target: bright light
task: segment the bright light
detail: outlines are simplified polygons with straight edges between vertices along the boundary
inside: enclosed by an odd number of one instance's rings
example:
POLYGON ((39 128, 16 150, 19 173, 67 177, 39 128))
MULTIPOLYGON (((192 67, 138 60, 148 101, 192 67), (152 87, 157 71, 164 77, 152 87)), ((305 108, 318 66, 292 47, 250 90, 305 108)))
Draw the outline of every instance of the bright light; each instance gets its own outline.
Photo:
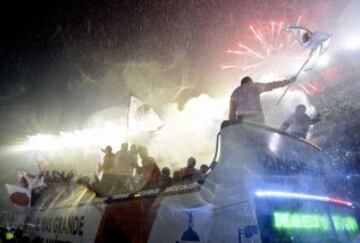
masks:
POLYGON ((298 193, 287 192, 279 191, 258 191, 254 194, 259 197, 269 197, 286 198, 290 198, 305 199, 321 201, 330 202, 338 204, 345 205, 351 207, 353 204, 350 202, 343 200, 335 198, 328 197, 326 196, 314 195, 298 193))
POLYGON ((349 39, 348 39, 346 43, 346 48, 351 49, 356 49, 360 48, 360 37, 353 37, 349 39))
POLYGON ((324 55, 321 55, 317 61, 316 65, 320 67, 324 67, 328 65, 330 62, 330 56, 326 54, 322 54, 324 55))
POLYGON ((25 146, 29 147, 28 148, 28 150, 35 150, 40 151, 38 150, 53 151, 59 149, 61 145, 59 139, 58 141, 56 136, 48 135, 37 134, 37 135, 28 137, 28 140, 25 146))
POLYGON ((18 146, 18 150, 23 151, 46 151, 46 152, 63 150, 66 149, 76 149, 89 147, 94 146, 103 147, 107 145, 110 145, 114 147, 118 147, 122 141, 125 141, 124 133, 125 129, 121 126, 115 124, 111 122, 106 122, 103 126, 95 128, 80 130, 76 130, 72 132, 60 132, 59 135, 39 134, 33 136, 29 136, 27 141, 23 145, 18 146))

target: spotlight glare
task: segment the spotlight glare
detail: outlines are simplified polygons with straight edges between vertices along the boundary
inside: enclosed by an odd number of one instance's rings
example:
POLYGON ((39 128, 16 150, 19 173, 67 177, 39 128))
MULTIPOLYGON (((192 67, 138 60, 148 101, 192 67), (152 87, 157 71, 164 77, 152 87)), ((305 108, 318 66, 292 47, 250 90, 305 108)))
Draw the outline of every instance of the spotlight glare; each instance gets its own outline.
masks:
POLYGON ((316 65, 320 67, 326 67, 330 62, 330 56, 326 54, 322 55, 321 55, 317 61, 316 65))
POLYGON ((346 43, 346 47, 349 49, 355 50, 353 49, 359 49, 360 47, 360 37, 353 37, 349 39, 348 39, 346 43))

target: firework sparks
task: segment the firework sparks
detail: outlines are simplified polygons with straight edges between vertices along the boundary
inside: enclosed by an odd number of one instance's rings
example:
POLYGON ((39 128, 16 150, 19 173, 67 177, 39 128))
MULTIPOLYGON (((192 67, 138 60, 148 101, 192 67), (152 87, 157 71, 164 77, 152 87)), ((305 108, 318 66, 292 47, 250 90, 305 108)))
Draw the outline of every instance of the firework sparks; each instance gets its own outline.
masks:
MULTIPOLYGON (((289 75, 300 67, 306 56, 306 53, 295 43, 297 43, 296 39, 292 37, 292 35, 284 31, 285 24, 282 22, 271 21, 266 23, 260 23, 249 26, 250 39, 248 41, 252 45, 242 42, 238 43, 237 48, 227 50, 227 52, 231 57, 230 62, 221 66, 222 70, 227 70, 240 76, 247 75, 251 75, 259 79, 264 76, 271 74, 279 77, 289 75)), ((301 17, 299 17, 295 25, 300 25, 301 17)))

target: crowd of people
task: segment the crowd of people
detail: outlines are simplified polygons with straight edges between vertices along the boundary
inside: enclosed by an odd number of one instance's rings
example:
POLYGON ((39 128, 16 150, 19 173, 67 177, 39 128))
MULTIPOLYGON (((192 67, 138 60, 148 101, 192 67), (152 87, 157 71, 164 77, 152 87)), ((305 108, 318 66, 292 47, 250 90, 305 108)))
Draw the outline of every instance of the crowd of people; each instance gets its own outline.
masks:
POLYGON ((48 183, 63 182, 70 182, 72 181, 74 177, 74 174, 71 170, 70 172, 53 170, 54 171, 45 171, 44 174, 44 183, 48 183))
POLYGON ((94 176, 95 180, 91 184, 89 178, 82 178, 81 183, 86 185, 101 195, 106 195, 129 191, 134 192, 144 189, 156 187, 165 188, 174 183, 181 181, 192 181, 197 180, 202 183, 205 179, 206 173, 208 170, 208 166, 204 164, 200 166, 200 170, 196 169, 196 159, 192 157, 189 158, 187 162, 187 166, 177 171, 174 171, 173 176, 171 176, 171 170, 167 166, 160 169, 154 157, 150 156, 146 147, 133 144, 129 147, 128 143, 122 143, 120 150, 114 153, 111 146, 106 146, 102 151, 104 154, 102 163, 98 169, 98 173, 101 172, 102 174, 101 178, 94 176))
POLYGON ((187 162, 187 166, 173 172, 173 177, 169 167, 160 168, 154 157, 150 156, 146 147, 133 144, 129 147, 127 143, 122 143, 119 151, 113 152, 112 146, 107 146, 101 150, 103 153, 103 158, 92 178, 88 176, 76 176, 72 171, 44 170, 37 175, 33 175, 29 173, 23 172, 21 177, 19 178, 21 186, 31 191, 31 207, 39 203, 44 207, 54 203, 54 199, 48 193, 52 194, 55 191, 57 195, 55 200, 70 196, 78 184, 86 187, 100 196, 109 196, 121 193, 135 193, 139 191, 154 188, 159 188, 164 189, 172 184, 180 182, 183 183, 197 181, 202 184, 205 180, 209 168, 206 164, 201 165, 199 170, 196 167, 196 158, 190 157, 187 162))
MULTIPOLYGON (((33 179, 38 181, 34 182, 30 185, 31 193, 31 206, 34 206, 42 197, 46 191, 50 191, 54 190, 58 192, 60 194, 58 195, 67 196, 72 193, 72 187, 75 181, 74 180, 75 174, 71 171, 68 172, 55 170, 51 171, 47 170, 42 172, 33 179), (64 190, 59 191, 60 188, 64 190), (59 186, 61 183, 62 187, 59 186)), ((27 181, 22 179, 19 181, 27 181)), ((26 183, 20 183, 25 185, 26 183)), ((51 200, 48 200, 49 204, 51 200)))

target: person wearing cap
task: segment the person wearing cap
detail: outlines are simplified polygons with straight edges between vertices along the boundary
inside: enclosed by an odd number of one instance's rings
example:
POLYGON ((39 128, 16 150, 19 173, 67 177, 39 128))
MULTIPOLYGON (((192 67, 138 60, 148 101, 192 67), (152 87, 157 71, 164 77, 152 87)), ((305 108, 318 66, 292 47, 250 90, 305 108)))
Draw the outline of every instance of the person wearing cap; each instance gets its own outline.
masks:
POLYGON ((310 125, 312 125, 320 120, 320 115, 318 114, 313 118, 309 117, 305 112, 306 112, 306 106, 302 104, 301 104, 297 106, 296 107, 295 112, 281 125, 280 130, 286 132, 289 128, 289 133, 293 135, 301 138, 306 139, 306 138, 310 125))
POLYGON ((229 113, 229 120, 233 121, 235 120, 244 121, 248 121, 263 124, 265 120, 260 100, 260 93, 271 91, 277 88, 283 87, 295 81, 297 77, 293 77, 282 81, 276 81, 268 83, 255 83, 250 77, 246 76, 241 81, 241 85, 236 88, 231 95, 229 113))

